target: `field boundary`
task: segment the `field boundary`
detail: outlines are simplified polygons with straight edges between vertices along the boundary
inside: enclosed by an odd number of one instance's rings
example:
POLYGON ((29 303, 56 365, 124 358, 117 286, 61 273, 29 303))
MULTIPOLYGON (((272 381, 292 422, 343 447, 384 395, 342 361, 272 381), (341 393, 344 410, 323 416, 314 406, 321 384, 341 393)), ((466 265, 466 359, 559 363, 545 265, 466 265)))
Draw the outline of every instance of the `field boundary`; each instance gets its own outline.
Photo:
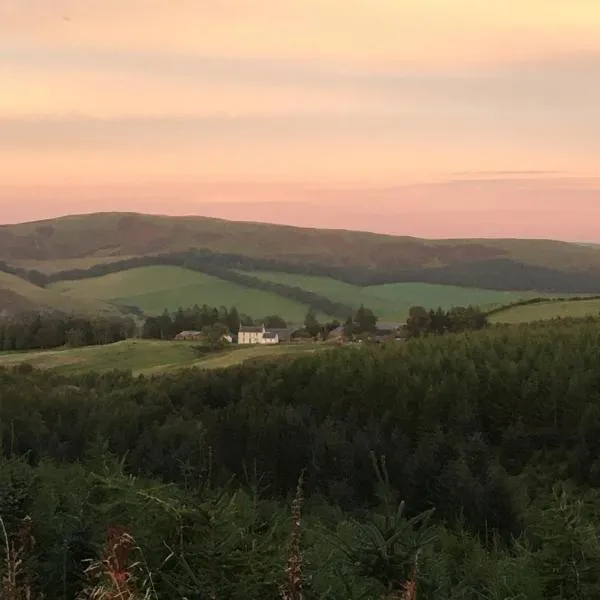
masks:
POLYGON ((600 295, 590 295, 586 296, 562 297, 539 297, 518 301, 497 307, 485 312, 486 317, 488 317, 499 314, 518 307, 527 306, 537 304, 550 304, 557 303, 589 301, 596 300, 600 300, 600 295))

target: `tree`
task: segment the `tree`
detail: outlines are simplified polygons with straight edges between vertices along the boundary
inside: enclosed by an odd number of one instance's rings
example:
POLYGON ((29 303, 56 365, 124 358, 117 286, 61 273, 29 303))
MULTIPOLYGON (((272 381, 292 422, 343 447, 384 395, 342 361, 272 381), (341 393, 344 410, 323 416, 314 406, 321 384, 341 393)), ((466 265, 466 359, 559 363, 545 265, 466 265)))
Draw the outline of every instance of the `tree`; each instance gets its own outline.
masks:
POLYGON ((286 322, 281 316, 274 314, 276 315, 271 315, 267 316, 262 320, 266 328, 284 329, 288 326, 286 322))
POLYGON ((409 317, 407 321, 407 329, 411 337, 419 337, 423 334, 429 331, 431 323, 430 314, 421 306, 415 306, 410 308, 409 313, 409 317))
POLYGON ((354 335, 355 328, 353 318, 350 316, 348 316, 344 324, 343 332, 345 337, 350 338, 354 335))
POLYGON ((224 337, 228 332, 227 326, 223 324, 218 323, 214 325, 207 326, 202 330, 207 344, 211 350, 217 350, 226 346, 227 342, 224 337))
POLYGON ((319 334, 321 330, 321 326, 318 321, 312 309, 309 310, 305 318, 304 324, 305 328, 311 337, 315 337, 319 334))
POLYGON ((227 315, 227 319, 226 323, 228 328, 231 333, 235 333, 239 330, 241 322, 240 316, 236 307, 232 307, 227 315))
POLYGON ((354 320, 356 327, 356 333, 373 333, 376 329, 377 318, 374 314, 372 310, 368 309, 361 305, 356 314, 354 320))

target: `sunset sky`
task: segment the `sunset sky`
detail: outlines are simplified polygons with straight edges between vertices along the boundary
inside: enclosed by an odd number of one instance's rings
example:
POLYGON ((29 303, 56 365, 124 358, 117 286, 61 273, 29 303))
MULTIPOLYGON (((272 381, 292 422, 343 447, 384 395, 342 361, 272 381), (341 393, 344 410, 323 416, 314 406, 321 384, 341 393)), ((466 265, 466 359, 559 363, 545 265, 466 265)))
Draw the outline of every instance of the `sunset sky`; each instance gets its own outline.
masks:
POLYGON ((489 236, 525 236, 600 241, 600 0, 591 0, 327 0, 0 0, 0 223, 109 209, 178 214, 199 214, 317 226, 336 226, 432 237, 489 236))

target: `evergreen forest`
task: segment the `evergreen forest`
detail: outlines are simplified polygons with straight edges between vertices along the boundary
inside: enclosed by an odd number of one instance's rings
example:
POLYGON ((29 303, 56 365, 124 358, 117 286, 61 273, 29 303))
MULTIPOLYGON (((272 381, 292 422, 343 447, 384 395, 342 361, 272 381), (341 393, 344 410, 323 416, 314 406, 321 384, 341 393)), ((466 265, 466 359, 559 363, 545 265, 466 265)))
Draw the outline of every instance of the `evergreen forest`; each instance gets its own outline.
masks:
MULTIPOLYGON (((284 356, 211 371, 198 369, 136 378, 124 371, 66 376, 25 366, 0 370, 0 517, 2 600, 98 598, 220 600, 472 600, 575 600, 600 598, 600 318, 493 327, 442 334, 425 327, 413 339, 339 347, 300 357, 284 356)), ((413 314, 415 324, 427 316, 413 314)))

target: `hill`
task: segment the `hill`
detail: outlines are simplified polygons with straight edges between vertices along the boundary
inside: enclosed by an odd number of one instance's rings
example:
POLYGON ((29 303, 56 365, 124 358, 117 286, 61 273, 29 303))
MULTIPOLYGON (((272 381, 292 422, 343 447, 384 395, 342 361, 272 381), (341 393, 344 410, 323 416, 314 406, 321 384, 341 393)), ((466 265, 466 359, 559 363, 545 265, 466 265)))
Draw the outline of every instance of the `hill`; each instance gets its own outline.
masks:
POLYGON ((129 340, 111 344, 70 349, 18 352, 0 352, 0 367, 9 367, 25 363, 39 369, 51 369, 61 374, 75 374, 90 371, 105 372, 117 369, 129 371, 136 375, 173 371, 184 368, 195 367, 206 369, 218 369, 242 363, 251 360, 307 353, 326 346, 314 344, 289 345, 285 346, 232 347, 221 352, 202 356, 195 351, 196 343, 148 340, 129 340))
POLYGON ((301 323, 307 311, 307 306, 268 291, 249 289, 241 285, 212 276, 179 267, 155 266, 127 270, 102 276, 72 281, 59 281, 50 285, 50 289, 63 295, 85 302, 96 300, 103 300, 115 305, 138 307, 149 315, 159 314, 166 308, 172 312, 183 306, 202 305, 235 307, 241 312, 257 318, 273 314, 278 314, 293 322, 301 323))
POLYGON ((87 311, 141 310, 149 314, 196 304, 234 306, 255 318, 276 313, 293 322, 300 323, 309 307, 319 314, 343 318, 362 303, 373 308, 382 319, 404 319, 410 306, 417 304, 429 307, 477 304, 487 308, 536 296, 600 294, 600 247, 547 240, 429 240, 350 231, 310 229, 198 217, 168 217, 123 213, 102 213, 0 227, 0 311, 8 312, 32 308, 87 311))
POLYGON ((423 269, 433 271, 444 266, 502 260, 506 263, 542 267, 559 272, 568 272, 600 277, 600 248, 549 240, 482 240, 433 240, 340 230, 322 230, 256 223, 235 222, 203 217, 172 217, 122 213, 100 213, 59 218, 51 220, 0 227, 0 260, 36 269, 59 270, 76 267, 136 256, 143 256, 186 251, 192 248, 207 249, 215 253, 234 254, 256 259, 272 259, 286 265, 364 269, 399 272, 423 269))

